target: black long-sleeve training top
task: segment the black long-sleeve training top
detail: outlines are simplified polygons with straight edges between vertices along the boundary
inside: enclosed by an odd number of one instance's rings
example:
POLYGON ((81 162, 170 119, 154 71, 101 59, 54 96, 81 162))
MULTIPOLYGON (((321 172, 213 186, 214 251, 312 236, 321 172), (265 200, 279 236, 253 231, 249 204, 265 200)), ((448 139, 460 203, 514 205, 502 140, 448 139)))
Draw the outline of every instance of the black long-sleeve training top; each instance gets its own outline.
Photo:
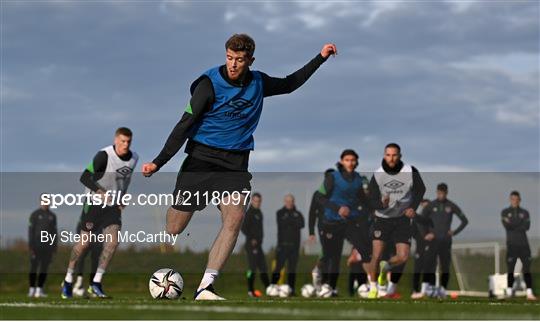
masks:
POLYGON ((52 246, 48 243, 41 243, 41 237, 42 231, 46 231, 49 235, 54 234, 56 237, 58 233, 57 228, 57 219, 55 214, 49 210, 45 210, 41 208, 39 208, 30 215, 28 231, 28 241, 30 249, 34 250, 37 249, 44 249, 42 248, 55 249, 57 246, 57 242, 59 238, 55 238, 52 246))
POLYGON ((278 245, 300 245, 301 237, 301 230, 305 225, 303 215, 296 208, 290 209, 284 207, 277 211, 276 215, 278 230, 278 245))
POLYGON ((454 230, 452 230, 452 235, 454 236, 460 233, 468 224, 468 219, 459 207, 454 203, 448 199, 440 200, 435 199, 427 205, 423 211, 423 216, 431 219, 433 223, 433 232, 435 235, 435 239, 440 240, 447 240, 453 238, 448 233, 452 228, 452 220, 455 214, 460 220, 460 225, 454 230))
POLYGON ((244 221, 241 228, 242 233, 246 236, 246 240, 248 243, 252 240, 256 240, 258 244, 262 244, 263 236, 263 215, 261 210, 255 207, 249 206, 245 216, 244 221))
MULTIPOLYGON (((211 80, 207 77, 203 75, 198 82, 194 90, 188 107, 170 134, 163 148, 157 157, 152 161, 160 168, 166 164, 179 150, 190 136, 190 130, 211 108, 215 100, 215 96, 211 80)), ((247 170, 249 161, 249 150, 245 151, 234 151, 215 148, 190 140, 189 140, 186 146, 185 152, 200 160, 208 161, 234 171, 238 171, 247 170)), ((291 93, 305 83, 309 78, 326 60, 319 54, 300 69, 284 78, 271 77, 266 74, 261 72, 263 83, 263 92, 264 97, 291 93)), ((240 87, 249 85, 253 78, 251 72, 246 73, 246 78, 240 81, 231 81, 227 75, 225 64, 220 69, 221 76, 232 85, 240 87)))
POLYGON ((317 191, 315 191, 312 197, 309 213, 308 223, 309 235, 314 235, 315 233, 315 227, 316 223, 321 223, 324 219, 324 206, 319 203, 318 198, 317 191))
POLYGON ((526 233, 530 228, 530 217, 528 211, 520 207, 509 207, 501 211, 501 217, 502 223, 506 231, 507 241, 508 245, 524 246, 529 245, 528 240, 526 233))

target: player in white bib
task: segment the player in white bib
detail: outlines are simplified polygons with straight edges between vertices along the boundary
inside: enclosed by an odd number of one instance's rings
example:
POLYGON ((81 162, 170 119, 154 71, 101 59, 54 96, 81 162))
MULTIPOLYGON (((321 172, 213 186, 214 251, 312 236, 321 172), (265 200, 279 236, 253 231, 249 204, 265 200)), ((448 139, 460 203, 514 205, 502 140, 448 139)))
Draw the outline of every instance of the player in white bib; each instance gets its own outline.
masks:
POLYGON ((84 171, 80 180, 86 188, 86 192, 100 195, 106 202, 105 208, 102 204, 92 204, 87 199, 81 218, 81 241, 74 245, 69 261, 66 275, 62 287, 62 298, 67 299, 73 297, 73 277, 75 267, 82 253, 92 244, 83 240, 89 240, 89 235, 101 231, 105 238, 96 273, 88 289, 90 296, 104 298, 108 296, 103 292, 101 281, 107 267, 118 245, 118 233, 121 227, 121 213, 124 207, 117 202, 113 203, 106 198, 106 193, 112 194, 112 192, 125 194, 129 185, 133 171, 138 161, 138 155, 130 150, 133 135, 130 129, 123 127, 116 130, 114 141, 114 145, 106 147, 99 151, 84 171))
MULTIPOLYGON (((411 219, 416 215, 415 211, 423 198, 426 189, 418 170, 412 166, 406 164, 401 161, 401 148, 395 143, 390 143, 385 148, 384 156, 381 167, 375 171, 369 186, 371 207, 375 210, 375 220, 373 226, 373 244, 372 259, 369 267, 370 287, 369 298, 378 298, 378 289, 375 280, 377 268, 380 268, 379 285, 387 285, 386 273, 404 264, 408 260, 412 233, 412 224, 411 219), (385 245, 390 243, 395 243, 396 254, 387 261, 380 261, 385 245)), ((387 293, 390 297, 395 291, 396 284, 400 273, 397 273, 395 281, 390 280, 387 293)))

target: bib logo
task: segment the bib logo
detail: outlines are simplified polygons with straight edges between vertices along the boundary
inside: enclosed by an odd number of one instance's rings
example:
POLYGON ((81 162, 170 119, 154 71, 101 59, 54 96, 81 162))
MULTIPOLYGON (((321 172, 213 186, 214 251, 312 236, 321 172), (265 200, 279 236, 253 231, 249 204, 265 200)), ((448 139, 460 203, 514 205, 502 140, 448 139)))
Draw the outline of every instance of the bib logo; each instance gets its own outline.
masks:
POLYGON ((250 101, 243 98, 234 99, 234 98, 230 100, 225 104, 237 110, 242 109, 248 108, 254 105, 253 104, 251 101, 250 101))
POLYGON ((234 99, 235 98, 232 99, 226 103, 226 107, 227 106, 231 107, 234 111, 226 111, 225 116, 232 118, 244 118, 248 117, 248 113, 242 113, 242 111, 248 108, 253 106, 252 102, 243 98, 234 99))
POLYGON ((125 177, 133 172, 131 168, 127 166, 124 166, 120 168, 115 171, 124 177, 125 177))
POLYGON ((384 186, 392 190, 396 190, 404 185, 404 183, 394 179, 394 180, 391 181, 384 184, 384 186))

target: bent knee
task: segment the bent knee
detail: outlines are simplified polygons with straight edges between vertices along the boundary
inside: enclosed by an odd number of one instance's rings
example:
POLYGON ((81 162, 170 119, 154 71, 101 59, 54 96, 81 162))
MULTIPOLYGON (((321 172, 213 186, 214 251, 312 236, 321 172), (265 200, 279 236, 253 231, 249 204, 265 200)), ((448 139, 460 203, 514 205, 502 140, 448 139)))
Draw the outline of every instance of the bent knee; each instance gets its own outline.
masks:
POLYGON ((166 230, 167 234, 174 235, 180 234, 184 229, 185 228, 178 224, 167 224, 166 226, 166 230))

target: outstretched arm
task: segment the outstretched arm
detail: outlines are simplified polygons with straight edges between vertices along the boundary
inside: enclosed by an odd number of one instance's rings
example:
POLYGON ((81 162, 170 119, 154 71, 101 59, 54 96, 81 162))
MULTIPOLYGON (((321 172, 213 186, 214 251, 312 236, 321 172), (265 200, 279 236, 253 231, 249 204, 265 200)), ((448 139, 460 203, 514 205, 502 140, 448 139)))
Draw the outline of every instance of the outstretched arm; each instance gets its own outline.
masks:
POLYGON ((325 44, 320 53, 304 66, 292 74, 289 75, 285 78, 279 78, 271 77, 266 74, 262 73, 264 88, 264 95, 265 97, 290 93, 294 91, 304 84, 313 74, 327 59, 331 55, 337 54, 337 47, 333 44, 325 44))
POLYGON ((207 78, 203 78, 196 87, 191 98, 190 102, 180 120, 176 125, 170 134, 163 148, 157 157, 151 162, 143 164, 143 168, 142 169, 143 175, 148 177, 159 170, 164 165, 175 155, 184 144, 188 137, 189 131, 192 127, 208 109, 213 104, 214 98, 213 87, 211 81, 207 78))

